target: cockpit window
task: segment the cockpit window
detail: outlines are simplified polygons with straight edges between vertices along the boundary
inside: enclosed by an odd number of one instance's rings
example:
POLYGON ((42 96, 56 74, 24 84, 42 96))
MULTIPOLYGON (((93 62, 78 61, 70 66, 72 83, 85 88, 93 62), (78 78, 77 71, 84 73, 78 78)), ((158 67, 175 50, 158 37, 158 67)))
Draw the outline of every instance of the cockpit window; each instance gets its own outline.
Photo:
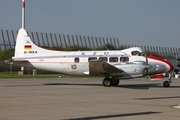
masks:
POLYGON ((129 60, 129 58, 127 57, 120 57, 120 62, 128 62, 129 60))
POLYGON ((131 52, 132 56, 144 56, 138 51, 133 51, 131 52))
POLYGON ((143 56, 146 56, 146 53, 145 52, 141 52, 142 57, 143 56))

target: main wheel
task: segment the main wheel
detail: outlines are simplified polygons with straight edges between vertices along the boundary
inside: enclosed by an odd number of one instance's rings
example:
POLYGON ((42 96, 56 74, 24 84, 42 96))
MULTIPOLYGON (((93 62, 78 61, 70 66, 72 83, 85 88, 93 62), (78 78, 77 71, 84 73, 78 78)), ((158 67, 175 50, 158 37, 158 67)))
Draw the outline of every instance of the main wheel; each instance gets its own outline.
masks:
POLYGON ((102 82, 105 87, 110 87, 111 85, 111 79, 109 78, 104 78, 102 82))
POLYGON ((170 86, 170 82, 169 81, 165 81, 163 84, 164 87, 169 87, 170 86))
POLYGON ((119 79, 112 79, 111 82, 112 87, 113 86, 117 86, 119 83, 119 79))

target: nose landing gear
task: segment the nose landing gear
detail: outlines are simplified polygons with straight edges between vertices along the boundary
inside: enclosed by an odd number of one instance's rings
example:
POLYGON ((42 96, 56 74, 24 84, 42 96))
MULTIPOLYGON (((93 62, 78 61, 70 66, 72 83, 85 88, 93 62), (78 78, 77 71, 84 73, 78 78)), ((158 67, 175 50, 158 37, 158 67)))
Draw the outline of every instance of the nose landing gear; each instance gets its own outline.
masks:
POLYGON ((170 74, 169 77, 169 81, 164 81, 163 86, 165 87, 169 87, 172 82, 171 77, 172 79, 172 74, 170 74))
POLYGON ((164 81, 163 86, 165 87, 169 87, 170 86, 170 82, 168 81, 164 81))

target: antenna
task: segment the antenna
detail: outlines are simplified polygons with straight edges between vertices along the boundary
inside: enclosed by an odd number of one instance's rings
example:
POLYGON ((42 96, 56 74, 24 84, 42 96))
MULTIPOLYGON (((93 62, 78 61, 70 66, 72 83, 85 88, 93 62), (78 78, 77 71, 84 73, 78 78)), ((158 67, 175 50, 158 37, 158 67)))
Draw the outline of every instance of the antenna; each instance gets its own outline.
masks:
MULTIPOLYGON (((25 0, 22 0, 22 28, 25 28, 25 0)), ((24 75, 24 67, 21 67, 21 71, 23 72, 24 75)))
POLYGON ((22 0, 22 28, 25 28, 25 0, 22 0))
POLYGON ((109 51, 109 50, 106 45, 104 45, 107 50, 109 51))

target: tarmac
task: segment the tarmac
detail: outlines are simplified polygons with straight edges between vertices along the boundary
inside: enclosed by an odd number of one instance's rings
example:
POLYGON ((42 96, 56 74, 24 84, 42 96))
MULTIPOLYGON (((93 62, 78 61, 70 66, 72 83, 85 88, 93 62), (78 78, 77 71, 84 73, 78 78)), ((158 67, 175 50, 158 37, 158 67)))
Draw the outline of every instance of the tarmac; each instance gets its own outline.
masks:
POLYGON ((105 120, 117 120, 121 119, 132 120, 180 120, 180 111, 179 107, 180 103, 180 78, 173 78, 172 80, 173 82, 169 88, 164 88, 162 84, 164 81, 151 81, 144 78, 140 78, 128 80, 121 80, 119 86, 115 87, 103 87, 101 78, 47 78, 41 79, 0 79, 0 120, 105 120))

